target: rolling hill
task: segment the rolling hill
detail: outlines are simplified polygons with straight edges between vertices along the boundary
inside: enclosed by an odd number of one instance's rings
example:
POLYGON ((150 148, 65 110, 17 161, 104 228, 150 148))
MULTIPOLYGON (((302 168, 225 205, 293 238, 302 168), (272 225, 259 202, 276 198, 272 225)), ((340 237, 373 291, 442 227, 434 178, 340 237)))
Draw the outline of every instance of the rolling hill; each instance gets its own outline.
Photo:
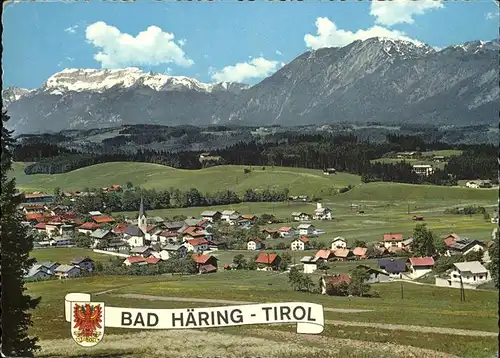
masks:
POLYGON ((167 189, 171 187, 182 189, 196 188, 201 192, 212 192, 228 189, 241 193, 248 189, 281 189, 288 188, 291 195, 318 195, 325 196, 332 195, 339 189, 348 185, 356 185, 360 183, 360 177, 352 174, 341 173, 331 176, 325 176, 322 171, 296 168, 267 167, 263 171, 261 167, 254 167, 250 173, 244 174, 245 166, 220 166, 199 170, 182 170, 154 164, 127 162, 115 162, 95 165, 75 170, 67 173, 50 175, 44 174, 27 175, 22 171, 26 163, 15 163, 13 174, 16 178, 18 187, 22 190, 29 191, 41 190, 50 191, 57 187, 63 190, 82 190, 87 187, 103 187, 115 184, 125 185, 129 181, 138 186, 147 189, 167 189))

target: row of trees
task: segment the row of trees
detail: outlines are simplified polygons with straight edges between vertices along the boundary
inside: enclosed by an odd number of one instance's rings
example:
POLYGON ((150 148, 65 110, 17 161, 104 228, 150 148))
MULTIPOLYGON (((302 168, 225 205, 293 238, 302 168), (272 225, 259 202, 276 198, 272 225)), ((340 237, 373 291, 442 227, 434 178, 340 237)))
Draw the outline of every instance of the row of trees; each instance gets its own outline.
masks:
MULTIPOLYGON (((258 202, 279 202, 287 200, 288 196, 288 189, 278 190, 271 190, 265 189, 261 191, 249 189, 241 196, 231 190, 220 191, 211 193, 202 193, 194 188, 187 190, 181 190, 172 188, 165 190, 151 190, 135 188, 135 190, 113 191, 106 192, 101 189, 93 189, 85 188, 84 191, 95 194, 77 197, 74 203, 74 207, 78 212, 83 213, 93 210, 104 210, 109 212, 128 211, 137 211, 142 197, 144 201, 144 206, 146 210, 207 206, 226 205, 249 201, 258 202)), ((64 202, 60 189, 55 189, 56 200, 64 202)))

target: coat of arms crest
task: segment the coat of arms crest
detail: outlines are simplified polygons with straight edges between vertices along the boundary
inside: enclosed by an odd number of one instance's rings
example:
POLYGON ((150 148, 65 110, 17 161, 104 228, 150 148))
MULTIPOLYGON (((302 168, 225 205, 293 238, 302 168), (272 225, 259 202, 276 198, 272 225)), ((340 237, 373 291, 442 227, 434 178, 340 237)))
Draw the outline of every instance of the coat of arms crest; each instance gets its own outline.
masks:
POLYGON ((104 315, 105 311, 103 302, 72 302, 71 317, 71 334, 76 343, 85 347, 91 347, 97 345, 102 339, 104 335, 104 330, 105 326, 104 321, 104 315))

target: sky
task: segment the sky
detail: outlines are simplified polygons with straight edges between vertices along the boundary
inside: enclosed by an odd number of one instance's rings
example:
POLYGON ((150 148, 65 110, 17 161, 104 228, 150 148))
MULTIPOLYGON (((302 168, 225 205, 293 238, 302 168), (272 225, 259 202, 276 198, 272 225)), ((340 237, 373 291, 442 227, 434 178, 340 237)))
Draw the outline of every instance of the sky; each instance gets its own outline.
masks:
POLYGON ((3 19, 3 87, 38 88, 52 75, 66 68, 85 68, 106 69, 138 67, 146 71, 192 77, 204 82, 232 81, 253 84, 268 76, 304 52, 324 47, 340 47, 357 40, 378 36, 403 39, 419 43, 425 43, 437 49, 474 40, 490 41, 499 37, 499 6, 492 0, 461 2, 427 0, 411 1, 405 0, 362 2, 353 0, 341 2, 322 1, 282 2, 255 1, 251 2, 222 1, 204 2, 169 2, 136 0, 135 2, 17 2, 4 5, 3 19))

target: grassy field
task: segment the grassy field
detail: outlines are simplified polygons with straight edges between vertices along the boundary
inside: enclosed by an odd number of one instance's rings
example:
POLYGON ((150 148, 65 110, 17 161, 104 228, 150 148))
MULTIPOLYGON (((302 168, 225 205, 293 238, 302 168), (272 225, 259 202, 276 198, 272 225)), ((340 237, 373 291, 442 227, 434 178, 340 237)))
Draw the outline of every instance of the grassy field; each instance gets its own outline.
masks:
POLYGON ((61 264, 68 264, 72 260, 77 258, 88 257, 95 261, 108 262, 113 256, 104 254, 96 253, 90 249, 80 248, 73 248, 62 247, 58 248, 47 248, 37 249, 32 251, 30 256, 34 258, 39 262, 45 262, 49 261, 54 262, 58 262, 61 264))
POLYGON ((352 174, 340 173, 330 176, 325 176, 321 170, 277 167, 266 167, 264 171, 259 167, 254 167, 249 174, 244 174, 244 168, 252 168, 244 166, 221 166, 198 170, 184 170, 148 163, 116 162, 95 165, 60 174, 42 174, 28 175, 24 174, 25 163, 15 163, 13 174, 20 189, 27 191, 51 191, 57 187, 66 190, 82 190, 86 187, 103 187, 115 184, 125 185, 130 180, 134 185, 149 189, 167 189, 171 187, 182 189, 196 188, 201 192, 212 192, 220 190, 230 189, 242 193, 248 189, 281 189, 288 188, 291 195, 333 195, 337 189, 350 185, 356 185, 360 183, 360 177, 352 174))
MULTIPOLYGON (((97 296, 108 305, 143 308, 172 308, 222 305, 215 302, 207 304, 189 302, 193 298, 202 298, 264 302, 302 301, 320 303, 326 308, 354 308, 372 310, 364 313, 336 313, 325 310, 325 320, 428 326, 498 332, 497 315, 498 291, 466 291, 466 302, 460 302, 460 290, 403 283, 403 298, 401 298, 401 283, 374 284, 373 288, 380 294, 380 298, 360 298, 332 297, 316 294, 291 291, 285 274, 248 271, 228 271, 210 275, 183 277, 162 276, 156 277, 96 277, 58 281, 47 281, 28 284, 28 292, 34 296, 42 296, 41 304, 34 313, 34 325, 32 332, 41 338, 45 356, 72 356, 93 353, 94 349, 86 351, 79 349, 71 340, 67 324, 64 319, 64 294, 71 292, 85 292, 93 294, 113 289, 113 291, 97 296), (118 296, 129 293, 158 296, 187 297, 187 302, 176 302, 156 300, 143 300, 118 296)), ((417 333, 408 331, 353 327, 327 324, 324 334, 314 338, 339 348, 346 344, 332 345, 335 340, 351 340, 351 353, 332 356, 365 357, 357 348, 364 340, 365 348, 373 349, 371 357, 382 357, 382 347, 378 344, 395 345, 393 350, 386 353, 387 357, 436 357, 440 355, 415 350, 430 349, 461 357, 491 357, 497 349, 496 337, 461 337, 444 334, 417 333), (404 355, 403 351, 396 353, 396 347, 406 346, 405 354, 413 350, 413 355, 404 355)), ((241 340, 260 337, 279 346, 284 342, 299 342, 307 338, 293 334, 294 327, 286 326, 257 327, 249 326, 206 330, 207 337, 223 334, 228 340, 237 339, 241 340)), ((146 348, 140 343, 144 334, 137 330, 133 336, 112 336, 131 334, 130 330, 106 329, 108 339, 96 347, 95 355, 107 348, 107 354, 120 353, 140 357, 146 348)), ((227 349, 230 345, 214 348, 209 339, 198 342, 193 348, 199 355, 211 346, 216 351, 227 349)), ((176 332, 146 333, 159 339, 171 340, 176 332)), ((322 356, 304 352, 295 354, 283 352, 276 357, 303 357, 322 356)), ((240 356, 253 355, 246 352, 240 356)))

